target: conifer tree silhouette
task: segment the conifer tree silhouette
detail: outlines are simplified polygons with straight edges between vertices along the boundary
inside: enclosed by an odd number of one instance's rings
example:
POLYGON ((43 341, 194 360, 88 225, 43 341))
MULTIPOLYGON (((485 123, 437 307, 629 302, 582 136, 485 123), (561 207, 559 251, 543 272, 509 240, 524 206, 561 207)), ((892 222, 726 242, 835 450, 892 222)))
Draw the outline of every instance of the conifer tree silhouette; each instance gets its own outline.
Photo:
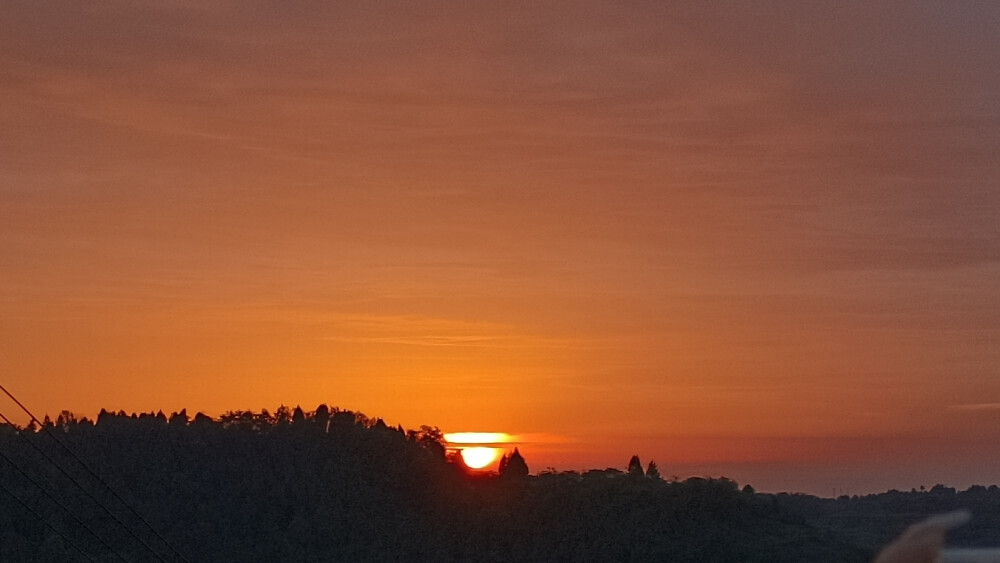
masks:
POLYGON ((644 472, 642 468, 641 462, 638 455, 633 455, 630 460, 628 464, 627 472, 629 476, 634 477, 644 477, 644 472))
POLYGON ((650 461, 647 467, 646 472, 646 477, 650 479, 657 480, 663 480, 657 466, 654 461, 650 461))
POLYGON ((501 460, 499 468, 500 477, 507 479, 515 479, 526 478, 529 473, 528 467, 524 459, 516 447, 509 457, 505 455, 501 460))

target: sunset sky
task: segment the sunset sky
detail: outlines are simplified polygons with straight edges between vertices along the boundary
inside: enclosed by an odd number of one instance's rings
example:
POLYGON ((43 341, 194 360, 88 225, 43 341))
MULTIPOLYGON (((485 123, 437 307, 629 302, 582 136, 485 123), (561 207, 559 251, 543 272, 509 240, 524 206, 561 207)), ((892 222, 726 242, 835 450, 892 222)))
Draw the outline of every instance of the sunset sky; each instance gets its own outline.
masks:
MULTIPOLYGON (((395 426, 517 433, 530 470, 623 467, 633 453, 657 461, 664 476, 726 475, 759 488, 823 494, 1000 482, 1000 10, 998 2, 555 2, 274 2, 150 1, 64 2, 0 0, 0 382, 37 413, 180 410, 208 412, 325 403, 382 417, 395 426)), ((0 413, 19 414, 5 398, 0 413)))

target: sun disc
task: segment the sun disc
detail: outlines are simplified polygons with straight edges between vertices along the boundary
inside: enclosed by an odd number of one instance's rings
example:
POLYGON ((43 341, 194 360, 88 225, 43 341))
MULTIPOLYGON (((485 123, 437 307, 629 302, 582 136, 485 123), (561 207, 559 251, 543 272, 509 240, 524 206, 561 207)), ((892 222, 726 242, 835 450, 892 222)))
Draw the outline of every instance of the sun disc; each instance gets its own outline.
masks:
POLYGON ((484 447, 462 448, 461 453, 463 461, 468 467, 475 469, 481 469, 486 467, 498 458, 498 448, 484 447))

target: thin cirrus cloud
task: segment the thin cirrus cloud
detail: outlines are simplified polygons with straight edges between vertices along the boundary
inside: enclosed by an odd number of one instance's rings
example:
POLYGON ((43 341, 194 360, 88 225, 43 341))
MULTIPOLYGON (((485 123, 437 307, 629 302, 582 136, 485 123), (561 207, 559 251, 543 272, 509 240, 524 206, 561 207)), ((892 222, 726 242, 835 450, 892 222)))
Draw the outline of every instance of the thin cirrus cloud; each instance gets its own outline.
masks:
POLYGON ((327 316, 325 324, 335 324, 343 335, 318 335, 317 340, 332 341, 346 343, 441 347, 472 347, 513 349, 524 348, 583 348, 586 342, 564 338, 555 338, 519 332, 515 326, 483 322, 472 322, 456 319, 433 318, 407 315, 347 315, 327 316))
POLYGON ((948 405, 948 408, 952 410, 967 411, 989 411, 1000 410, 1000 402, 995 403, 976 403, 960 404, 948 405))
POLYGON ((451 346, 470 347, 491 347, 510 346, 509 338, 492 336, 475 336, 463 335, 459 336, 449 335, 428 335, 424 336, 404 337, 339 337, 333 336, 321 337, 322 340, 356 343, 397 344, 417 346, 447 347, 451 346))

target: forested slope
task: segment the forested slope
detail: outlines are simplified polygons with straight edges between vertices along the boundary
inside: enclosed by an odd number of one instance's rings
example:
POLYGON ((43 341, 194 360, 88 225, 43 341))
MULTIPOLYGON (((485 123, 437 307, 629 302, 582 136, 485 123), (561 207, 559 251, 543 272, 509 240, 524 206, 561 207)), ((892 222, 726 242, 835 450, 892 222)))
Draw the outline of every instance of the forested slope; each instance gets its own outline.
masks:
POLYGON ((0 559, 4 561, 181 561, 702 561, 867 561, 872 554, 782 508, 775 498, 739 490, 733 481, 697 479, 675 482, 611 471, 538 475, 471 476, 446 458, 440 434, 434 427, 408 432, 351 412, 321 408, 310 413, 282 408, 276 414, 235 412, 214 420, 204 416, 101 414, 96 422, 78 421, 67 413, 43 429, 0 426, 0 559), (134 514, 100 484, 109 483, 139 515, 134 514), (78 463, 76 456, 94 471, 96 478, 78 463))

